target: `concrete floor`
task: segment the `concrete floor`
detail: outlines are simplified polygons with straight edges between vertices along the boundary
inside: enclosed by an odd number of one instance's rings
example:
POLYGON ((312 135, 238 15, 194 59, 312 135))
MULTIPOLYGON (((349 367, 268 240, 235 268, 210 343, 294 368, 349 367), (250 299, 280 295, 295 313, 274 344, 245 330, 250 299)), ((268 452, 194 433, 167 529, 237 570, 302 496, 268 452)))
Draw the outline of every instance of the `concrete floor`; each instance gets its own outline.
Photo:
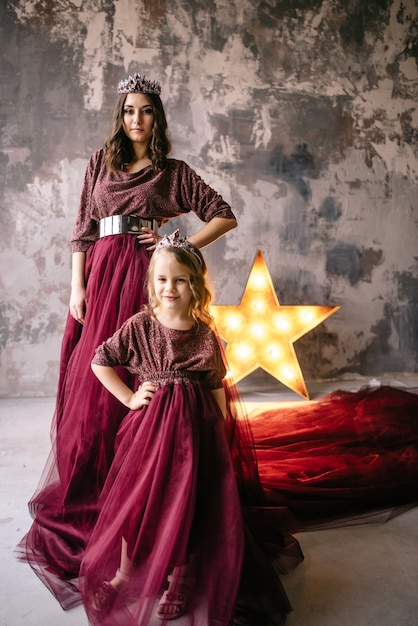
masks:
MULTIPOLYGON (((373 524, 316 531, 297 535, 306 559, 294 572, 282 579, 293 606, 293 611, 286 620, 286 626, 418 626, 418 507, 383 524, 373 524)), ((1 444, 0 449, 0 553, 1 559, 0 626, 85 626, 87 622, 82 606, 65 613, 27 565, 17 562, 13 555, 13 548, 31 524, 26 504, 36 486, 49 450, 49 428, 54 406, 54 398, 0 399, 1 444)), ((243 392, 250 411, 255 402, 295 401, 300 399, 291 392, 264 391, 260 395, 248 390, 243 392)), ((357 380, 336 382, 333 386, 317 384, 309 387, 312 400, 334 388, 357 389, 363 382, 357 380)), ((405 380, 380 379, 384 383, 418 387, 418 378, 409 377, 405 380)))

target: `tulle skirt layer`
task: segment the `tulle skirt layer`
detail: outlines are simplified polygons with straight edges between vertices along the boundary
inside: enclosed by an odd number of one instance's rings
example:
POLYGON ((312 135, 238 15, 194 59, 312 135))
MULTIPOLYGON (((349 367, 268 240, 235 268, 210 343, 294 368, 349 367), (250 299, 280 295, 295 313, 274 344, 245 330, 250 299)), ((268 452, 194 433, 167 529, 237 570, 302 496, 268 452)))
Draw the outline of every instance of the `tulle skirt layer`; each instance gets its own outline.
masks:
POLYGON ((338 391, 315 402, 299 403, 281 408, 257 409, 250 417, 256 448, 260 480, 270 503, 288 508, 299 521, 301 530, 315 523, 334 523, 338 520, 373 517, 386 510, 389 516, 403 510, 404 505, 418 504, 418 390, 407 390, 384 386, 378 388, 364 388, 356 392, 338 391))
POLYGON ((101 512, 87 548, 80 574, 83 602, 91 623, 99 625, 144 626, 152 622, 156 606, 163 591, 167 586, 167 577, 174 567, 193 562, 190 573, 188 610, 181 622, 184 626, 226 626, 230 624, 240 579, 244 552, 244 541, 240 501, 222 416, 211 392, 195 384, 171 383, 160 388, 147 408, 130 412, 122 425, 117 438, 117 452, 100 500, 101 512), (130 581, 118 596, 110 613, 96 611, 94 595, 103 580, 112 580, 120 561, 122 537, 126 540, 133 567, 130 581))
MULTIPOLYGON (((65 609, 80 601, 76 581, 85 546, 97 517, 97 501, 113 459, 115 438, 121 422, 127 411, 101 384, 93 374, 90 365, 96 347, 113 334, 126 319, 138 311, 146 301, 144 279, 149 261, 149 254, 133 235, 118 235, 101 238, 87 251, 86 260, 87 310, 83 327, 68 315, 62 346, 56 408, 51 431, 52 449, 36 492, 28 505, 35 521, 17 549, 18 558, 28 561, 43 581, 56 596, 65 609)), ((134 377, 121 368, 119 373, 128 385, 135 385, 134 377)))

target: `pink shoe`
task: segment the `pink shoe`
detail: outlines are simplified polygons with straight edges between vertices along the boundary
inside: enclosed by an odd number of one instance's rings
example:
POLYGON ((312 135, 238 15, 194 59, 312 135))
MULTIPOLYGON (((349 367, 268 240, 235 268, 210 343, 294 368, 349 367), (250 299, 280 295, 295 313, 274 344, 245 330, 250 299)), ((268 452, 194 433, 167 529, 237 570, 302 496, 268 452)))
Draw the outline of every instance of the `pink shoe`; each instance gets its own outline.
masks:
MULTIPOLYGON (((163 594, 156 611, 156 616, 160 619, 169 621, 180 617, 186 612, 188 598, 186 594, 178 591, 173 591, 169 588, 163 594)), ((182 585, 184 589, 191 580, 189 577, 169 575, 168 577, 168 581, 178 588, 182 585)))
MULTIPOLYGON (((107 615, 110 611, 115 601, 118 594, 119 588, 114 586, 108 581, 103 581, 95 592, 94 595, 93 607, 100 615, 107 615)), ((130 576, 122 572, 118 569, 116 572, 115 577, 125 583, 129 582, 130 576)))

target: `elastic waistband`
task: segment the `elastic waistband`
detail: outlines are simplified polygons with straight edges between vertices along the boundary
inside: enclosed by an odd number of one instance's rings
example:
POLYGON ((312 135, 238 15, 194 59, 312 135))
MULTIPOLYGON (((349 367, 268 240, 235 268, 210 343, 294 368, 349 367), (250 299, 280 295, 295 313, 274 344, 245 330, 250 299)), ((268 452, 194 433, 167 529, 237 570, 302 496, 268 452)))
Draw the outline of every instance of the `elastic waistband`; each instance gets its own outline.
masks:
POLYGON ((129 215, 116 215, 100 219, 99 224, 99 238, 111 235, 120 234, 140 234, 141 227, 146 227, 158 232, 158 221, 151 219, 145 219, 137 216, 129 215))

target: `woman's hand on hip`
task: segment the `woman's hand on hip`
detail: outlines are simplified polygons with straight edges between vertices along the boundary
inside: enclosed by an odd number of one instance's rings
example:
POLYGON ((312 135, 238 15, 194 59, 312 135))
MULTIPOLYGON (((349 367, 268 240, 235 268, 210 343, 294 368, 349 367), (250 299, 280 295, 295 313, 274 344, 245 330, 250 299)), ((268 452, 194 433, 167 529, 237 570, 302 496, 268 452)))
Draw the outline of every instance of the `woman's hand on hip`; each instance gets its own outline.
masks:
POLYGON ((147 250, 152 251, 154 250, 157 243, 159 242, 161 238, 159 234, 151 229, 146 227, 141 227, 141 234, 137 236, 137 240, 142 244, 147 246, 147 250))

